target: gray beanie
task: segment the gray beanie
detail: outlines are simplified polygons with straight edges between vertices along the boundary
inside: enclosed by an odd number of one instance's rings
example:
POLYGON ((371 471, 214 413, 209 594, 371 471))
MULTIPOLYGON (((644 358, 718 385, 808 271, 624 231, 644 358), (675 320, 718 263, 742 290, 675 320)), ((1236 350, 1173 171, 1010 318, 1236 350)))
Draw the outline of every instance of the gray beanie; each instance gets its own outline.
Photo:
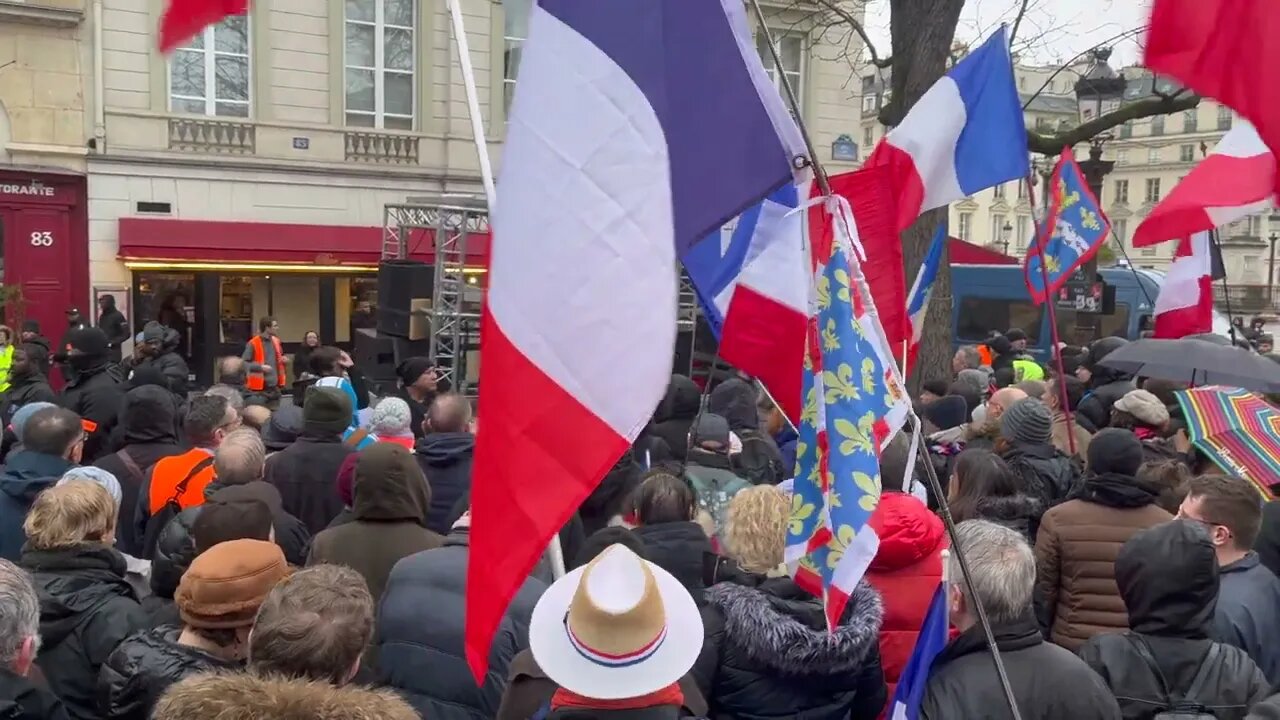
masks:
POLYGON ((1024 398, 1006 409, 1000 419, 1000 435, 1007 440, 1029 444, 1047 444, 1052 436, 1052 416, 1048 409, 1038 398, 1024 398))

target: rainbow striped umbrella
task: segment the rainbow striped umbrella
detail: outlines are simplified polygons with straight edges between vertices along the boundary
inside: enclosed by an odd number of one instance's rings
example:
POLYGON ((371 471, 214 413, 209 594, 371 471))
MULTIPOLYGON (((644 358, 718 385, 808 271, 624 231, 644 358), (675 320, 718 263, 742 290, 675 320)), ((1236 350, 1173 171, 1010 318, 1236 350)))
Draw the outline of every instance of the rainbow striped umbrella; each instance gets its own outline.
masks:
POLYGON ((1253 482, 1267 499, 1274 497, 1271 487, 1273 483, 1280 483, 1280 412, 1254 393, 1239 388, 1220 386, 1208 386, 1175 392, 1188 424, 1189 437, 1193 444, 1225 471, 1253 482))

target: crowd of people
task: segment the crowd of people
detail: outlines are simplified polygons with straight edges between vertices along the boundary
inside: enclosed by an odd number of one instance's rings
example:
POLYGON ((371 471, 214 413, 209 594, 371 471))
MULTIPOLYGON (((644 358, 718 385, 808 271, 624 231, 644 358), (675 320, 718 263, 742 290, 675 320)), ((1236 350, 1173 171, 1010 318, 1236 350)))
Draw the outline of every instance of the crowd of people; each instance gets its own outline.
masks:
POLYGON ((375 399, 347 354, 326 345, 307 349, 309 367, 288 402, 261 360, 279 369, 269 318, 252 353, 219 361, 217 386, 194 394, 165 363, 168 329, 148 326, 140 341, 153 347, 116 360, 111 339, 99 328, 75 327, 54 356, 26 337, 11 353, 0 486, 0 717, 27 719, 404 718, 479 720, 650 718, 865 720, 886 717, 947 563, 950 642, 932 664, 920 713, 928 719, 1010 717, 976 606, 985 608, 1021 718, 1033 718, 1280 717, 1280 650, 1271 643, 1280 626, 1280 517, 1249 482, 1220 472, 1188 442, 1172 384, 1115 373, 1098 362, 1125 341, 1108 337, 1070 356, 1070 375, 1060 376, 1030 360, 1016 331, 955 353, 950 381, 925 383, 916 403, 926 450, 913 457, 904 431, 881 452, 883 495, 871 521, 881 543, 835 630, 828 630, 822 601, 796 585, 782 559, 798 437, 782 415, 745 379, 730 377, 707 388, 675 375, 650 424, 559 532, 559 553, 546 553, 511 601, 490 649, 487 676, 475 683, 464 651, 471 470, 477 425, 471 401, 447 390, 425 357, 401 362, 398 391, 375 399), (43 379, 50 362, 65 368, 71 382, 56 394, 43 379), (944 503, 957 523, 955 549, 940 515, 944 503), (938 472, 941 495, 923 481, 926 461, 938 472))

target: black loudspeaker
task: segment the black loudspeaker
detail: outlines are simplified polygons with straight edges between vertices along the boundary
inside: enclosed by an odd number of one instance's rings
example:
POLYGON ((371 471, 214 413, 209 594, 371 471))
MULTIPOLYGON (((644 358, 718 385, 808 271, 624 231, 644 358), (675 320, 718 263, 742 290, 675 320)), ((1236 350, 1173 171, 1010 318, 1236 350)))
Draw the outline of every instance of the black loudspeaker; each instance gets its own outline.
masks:
POLYGON ((357 329, 354 333, 352 359, 356 365, 373 384, 377 393, 383 395, 393 392, 397 386, 396 368, 404 359, 415 356, 427 356, 429 349, 429 340, 412 341, 404 338, 390 336, 379 333, 372 329, 357 329))
POLYGON ((410 333, 411 306, 413 298, 432 298, 434 269, 425 263, 409 260, 391 260, 380 262, 378 270, 378 300, 377 329, 379 333, 401 337, 408 337, 410 333))

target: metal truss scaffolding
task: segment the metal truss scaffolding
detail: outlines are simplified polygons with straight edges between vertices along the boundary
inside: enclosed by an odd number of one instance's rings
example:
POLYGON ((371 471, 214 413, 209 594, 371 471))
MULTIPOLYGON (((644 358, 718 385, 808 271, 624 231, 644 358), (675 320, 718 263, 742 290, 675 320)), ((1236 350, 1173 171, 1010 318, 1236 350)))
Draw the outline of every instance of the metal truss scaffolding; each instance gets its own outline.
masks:
POLYGON ((480 290, 470 281, 466 263, 468 246, 472 236, 486 236, 489 232, 488 207, 483 196, 447 194, 437 196, 409 197, 404 204, 387 204, 384 210, 384 233, 382 255, 384 260, 407 259, 426 243, 430 243, 434 275, 430 319, 429 355, 443 377, 448 379, 455 391, 467 394, 467 350, 478 345, 480 290))

